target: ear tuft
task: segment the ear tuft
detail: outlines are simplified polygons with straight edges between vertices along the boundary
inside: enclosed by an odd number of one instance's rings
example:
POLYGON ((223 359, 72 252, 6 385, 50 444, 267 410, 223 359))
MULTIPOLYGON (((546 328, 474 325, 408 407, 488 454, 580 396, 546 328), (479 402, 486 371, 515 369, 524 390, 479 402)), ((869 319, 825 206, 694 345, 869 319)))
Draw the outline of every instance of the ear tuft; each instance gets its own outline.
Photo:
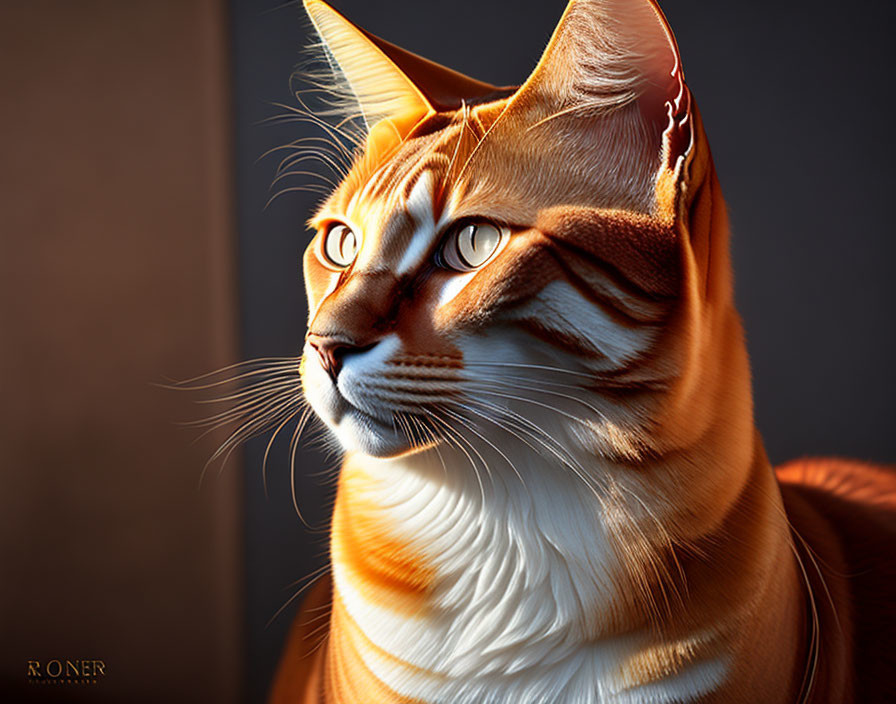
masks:
POLYGON ((320 0, 304 0, 304 6, 314 26, 321 38, 331 65, 343 75, 356 99, 364 120, 369 127, 384 118, 419 113, 421 117, 432 111, 432 107, 417 88, 382 50, 361 30, 328 5, 320 0))

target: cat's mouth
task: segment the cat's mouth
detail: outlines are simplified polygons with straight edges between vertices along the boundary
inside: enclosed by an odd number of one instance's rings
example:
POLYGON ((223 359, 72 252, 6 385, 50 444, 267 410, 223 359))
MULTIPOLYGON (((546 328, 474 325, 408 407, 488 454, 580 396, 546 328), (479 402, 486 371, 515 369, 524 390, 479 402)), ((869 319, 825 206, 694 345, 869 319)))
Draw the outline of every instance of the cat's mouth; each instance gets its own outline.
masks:
POLYGON ((394 424, 388 417, 382 417, 367 411, 354 404, 338 389, 336 384, 335 389, 338 401, 337 416, 338 418, 337 425, 343 423, 346 415, 353 416, 363 425, 379 432, 390 431, 394 429, 394 424))
POLYGON ((343 403, 338 422, 332 428, 346 451, 359 452, 376 457, 391 457, 407 453, 413 449, 413 443, 407 435, 392 419, 385 419, 367 412, 350 403, 341 396, 343 403))
POLYGON ((395 418, 387 404, 366 398, 358 393, 358 385, 342 379, 335 381, 317 364, 304 368, 303 381, 305 395, 317 415, 334 434, 345 451, 358 452, 376 457, 390 457, 406 453, 413 448, 414 443, 395 418))

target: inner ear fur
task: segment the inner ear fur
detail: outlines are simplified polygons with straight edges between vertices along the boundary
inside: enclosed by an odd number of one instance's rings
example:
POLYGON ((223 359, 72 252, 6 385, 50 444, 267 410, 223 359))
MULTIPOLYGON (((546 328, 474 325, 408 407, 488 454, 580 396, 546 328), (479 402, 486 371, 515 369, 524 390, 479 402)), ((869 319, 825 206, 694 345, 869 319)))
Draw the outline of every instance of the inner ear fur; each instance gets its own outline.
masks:
POLYGON ((455 110, 465 103, 473 104, 510 95, 515 88, 502 88, 474 79, 405 50, 358 27, 321 0, 304 0, 304 6, 321 39, 334 68, 341 73, 352 92, 368 128, 385 119, 404 124, 411 123, 411 115, 423 119, 437 112, 455 110))
POLYGON ((691 97, 685 84, 678 47, 663 13, 653 0, 571 0, 536 68, 512 97, 491 116, 495 123, 508 122, 514 132, 546 130, 548 135, 574 135, 581 148, 587 149, 589 144, 625 144, 625 153, 614 147, 603 162, 598 152, 585 168, 614 174, 622 182, 636 183, 646 179, 653 182, 650 209, 670 216, 676 207, 676 195, 692 143, 691 97), (616 173, 621 169, 630 169, 632 173, 616 173))

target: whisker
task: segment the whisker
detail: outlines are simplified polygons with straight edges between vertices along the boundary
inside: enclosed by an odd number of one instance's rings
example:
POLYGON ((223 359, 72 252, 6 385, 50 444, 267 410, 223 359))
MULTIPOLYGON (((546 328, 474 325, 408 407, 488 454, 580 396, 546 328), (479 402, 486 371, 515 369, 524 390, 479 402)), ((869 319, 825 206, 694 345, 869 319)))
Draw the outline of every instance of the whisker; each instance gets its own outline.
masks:
POLYGON ((174 390, 197 390, 232 383, 245 377, 268 373, 293 364, 297 367, 302 357, 281 358, 277 357, 253 359, 241 362, 182 381, 174 381, 170 384, 157 384, 157 386, 174 390), (200 381, 214 377, 236 369, 259 366, 264 364, 263 368, 244 373, 234 377, 230 377, 206 386, 195 386, 194 382, 200 381))
POLYGON ((505 382, 500 379, 490 379, 490 383, 498 384, 512 388, 526 390, 549 395, 577 402, 597 415, 600 419, 606 419, 605 414, 591 404, 581 399, 568 394, 544 389, 538 386, 534 386, 519 382, 505 382))
MULTIPOLYGON (((276 428, 268 441, 265 448, 262 464, 262 475, 265 498, 268 498, 267 473, 266 469, 270 451, 280 431, 293 419, 300 409, 296 408, 293 412, 288 415, 276 428)), ((303 416, 298 420, 300 425, 303 421, 304 415, 310 412, 310 408, 306 407, 302 410, 303 416)))
MULTIPOLYGON (((268 621, 265 627, 269 627, 277 618, 280 614, 312 585, 317 581, 313 579, 310 579, 295 592, 274 614, 268 621)), ((329 571, 330 565, 328 563, 318 570, 322 575, 329 571)))
MULTIPOLYGON (((571 470, 585 486, 598 500, 602 500, 585 469, 558 443, 540 428, 527 419, 511 410, 480 400, 470 400, 473 402, 489 406, 497 412, 503 415, 508 415, 522 427, 521 431, 526 433, 535 441, 554 456, 564 466, 571 470)), ((506 426, 505 429, 512 433, 506 426)))
POLYGON ((485 493, 482 479, 475 462, 473 458, 459 442, 462 438, 454 432, 449 424, 435 413, 429 417, 439 423, 443 430, 449 443, 462 452, 466 457, 470 463, 476 477, 479 488, 482 501, 485 505, 485 493))
MULTIPOLYGON (((483 435, 477 431, 471 425, 467 425, 466 429, 474 434, 498 453, 513 471, 519 479, 521 484, 525 487, 525 481, 513 463, 500 448, 490 441, 483 435)), ((447 409, 443 408, 442 410, 459 422, 463 423, 465 419, 461 416, 447 409)), ((491 420, 482 414, 475 414, 484 419, 491 420)))
POLYGON ((312 171, 302 170, 295 170, 293 171, 289 171, 282 173, 275 177, 271 184, 271 187, 284 178, 290 176, 303 176, 317 178, 323 181, 332 188, 338 188, 338 184, 330 178, 312 171))
POLYGON ((494 389, 490 387, 484 382, 475 382, 475 387, 478 392, 487 394, 501 398, 516 400, 538 406, 554 412, 568 419, 588 427, 586 422, 577 416, 552 406, 535 400, 506 393, 498 389, 494 389))
POLYGON ((273 404, 277 404, 282 400, 291 400, 297 397, 297 394, 293 393, 294 387, 290 385, 281 388, 266 390, 249 399, 242 402, 230 409, 215 414, 209 417, 193 421, 186 421, 181 424, 187 427, 204 427, 211 426, 212 430, 223 426, 241 417, 249 417, 264 412, 273 404))
POLYGON ((225 452, 229 453, 228 448, 232 449, 243 442, 264 432, 274 423, 279 421, 281 414, 288 412, 293 404, 294 399, 285 399, 259 414, 250 416, 240 425, 231 434, 212 456, 209 461, 212 462, 225 452))
POLYGON ((418 429, 421 434, 428 438, 429 445, 435 452, 443 469, 443 473, 447 476, 448 472, 444 458, 439 448, 440 445, 445 439, 437 435, 434 428, 425 423, 423 419, 414 415, 409 415, 408 418, 418 429))
POLYGON ((500 368, 512 367, 516 368, 533 369, 561 373, 591 380, 595 380, 595 375, 562 368, 545 365, 507 362, 494 363, 488 362, 465 362, 465 367, 477 367, 500 368))
POLYGON ((314 187, 314 185, 310 185, 306 186, 296 186, 282 189, 269 198, 263 207, 263 209, 267 209, 273 202, 282 196, 292 192, 304 192, 327 196, 331 192, 327 189, 314 187))
POLYGON ((294 509, 297 515, 302 522, 308 529, 312 528, 305 518, 300 509, 298 503, 295 478, 295 462, 299 439, 310 414, 306 413, 302 417, 296 427, 291 438, 289 450, 290 462, 290 487, 291 497, 294 509))
POLYGON ((299 390, 299 379, 297 374, 291 373, 275 376, 269 379, 256 381, 243 390, 229 395, 197 400, 196 403, 201 404, 214 404, 230 402, 243 398, 251 397, 254 394, 259 394, 276 389, 294 387, 299 390))

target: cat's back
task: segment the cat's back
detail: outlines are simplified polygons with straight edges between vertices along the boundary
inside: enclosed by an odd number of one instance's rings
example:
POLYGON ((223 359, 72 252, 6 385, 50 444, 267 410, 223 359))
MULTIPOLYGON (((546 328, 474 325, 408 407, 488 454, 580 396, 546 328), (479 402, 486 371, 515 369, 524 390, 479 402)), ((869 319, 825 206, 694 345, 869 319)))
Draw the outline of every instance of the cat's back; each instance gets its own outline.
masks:
POLYGON ((820 646, 814 702, 852 701, 864 703, 896 701, 896 653, 890 646, 896 634, 896 600, 893 595, 896 579, 896 468, 840 459, 804 459, 790 462, 776 469, 788 517, 797 534, 798 549, 814 594, 820 622, 817 629, 820 646), (826 692, 838 679, 854 689, 854 696, 832 699, 826 692))

